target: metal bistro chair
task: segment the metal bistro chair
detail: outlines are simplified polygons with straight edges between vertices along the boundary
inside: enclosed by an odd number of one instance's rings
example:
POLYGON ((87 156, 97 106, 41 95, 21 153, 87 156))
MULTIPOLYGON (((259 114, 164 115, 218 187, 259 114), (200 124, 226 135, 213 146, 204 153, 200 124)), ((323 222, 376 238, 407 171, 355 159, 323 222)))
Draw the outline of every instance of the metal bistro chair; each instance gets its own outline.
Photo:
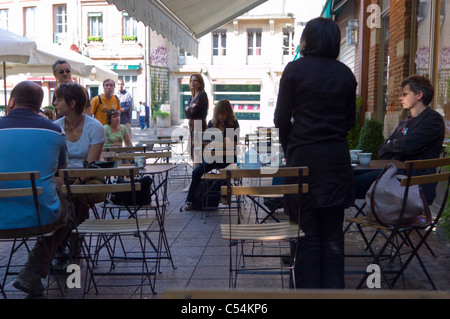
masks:
MULTIPOLYGON (((0 198, 5 199, 10 199, 19 201, 23 201, 25 197, 32 197, 35 211, 30 213, 36 215, 36 227, 32 227, 24 229, 11 228, 5 229, 0 229, 0 241, 12 243, 11 249, 5 265, 0 267, 5 269, 0 285, 0 289, 1 293, 6 300, 7 297, 4 289, 8 275, 17 274, 17 272, 11 270, 19 267, 23 267, 23 264, 13 264, 13 257, 18 252, 21 247, 25 247, 28 252, 30 251, 29 240, 33 238, 37 240, 41 240, 49 256, 50 256, 49 250, 44 236, 52 235, 59 227, 53 223, 49 225, 42 225, 39 209, 39 203, 38 199, 43 193, 42 187, 36 187, 36 180, 40 180, 40 173, 36 171, 31 171, 27 172, 16 172, 0 173, 0 181, 8 188, 0 187, 0 198)), ((56 281, 61 295, 64 295, 62 286, 56 277, 56 281)), ((48 276, 46 293, 48 294, 50 276, 48 276)), ((49 267, 53 271, 51 261, 49 267)))
MULTIPOLYGON (((96 279, 100 276, 137 276, 141 277, 136 285, 140 287, 140 296, 142 297, 144 283, 148 281, 151 292, 155 293, 156 270, 158 266, 158 259, 154 251, 154 246, 147 234, 156 218, 144 218, 135 213, 132 218, 124 219, 86 219, 73 230, 81 240, 82 254, 87 263, 84 294, 88 293, 92 284, 97 294, 99 285, 96 279), (128 256, 118 255, 114 246, 110 244, 111 239, 117 236, 130 238, 126 244, 128 256), (110 263, 110 271, 104 271, 100 265, 102 262, 110 263), (129 263, 135 263, 140 262, 140 267, 130 267, 129 263), (107 256, 99 254, 104 248, 107 252, 107 256), (116 269, 122 268, 122 273, 116 269), (99 239, 102 244, 98 245, 99 239), (151 246, 150 251, 147 244, 151 246)), ((73 198, 75 194, 87 194, 121 192, 131 192, 134 204, 136 201, 136 191, 141 190, 140 183, 134 181, 138 173, 138 168, 104 168, 102 169, 72 169, 60 170, 60 176, 64 176, 65 184, 62 189, 69 199, 73 198), (128 177, 131 183, 117 183, 88 185, 84 184, 75 185, 68 183, 70 178, 81 178, 94 176, 113 177, 128 177)), ((109 286, 118 286, 113 281, 109 286)), ((136 210, 136 203, 132 208, 136 210)))
MULTIPOLYGON (((361 235, 369 251, 370 255, 365 257, 370 257, 370 264, 378 264, 380 267, 382 278, 386 283, 389 288, 393 288, 400 277, 402 277, 408 266, 415 257, 432 288, 436 290, 436 286, 431 277, 420 254, 420 248, 424 245, 433 256, 433 254, 427 243, 427 239, 437 224, 445 208, 448 196, 450 181, 450 172, 439 171, 435 174, 415 175, 415 170, 429 169, 442 167, 450 165, 450 157, 448 158, 441 158, 424 160, 406 161, 404 165, 407 176, 401 179, 401 186, 405 187, 401 214, 399 220, 402 220, 406 207, 410 187, 416 185, 420 187, 425 184, 443 182, 445 186, 445 194, 435 203, 439 209, 434 218, 427 220, 426 216, 419 216, 418 220, 414 223, 406 225, 398 223, 394 225, 383 225, 369 219, 365 216, 358 216, 349 220, 356 224, 361 235), (377 240, 373 242, 368 240, 367 235, 367 229, 371 229, 375 231, 382 230, 386 236, 378 236, 377 240)), ((362 288, 366 282, 369 275, 366 271, 357 288, 362 288)))
MULTIPOLYGON (((282 250, 287 242, 294 246, 297 245, 298 239, 304 235, 303 231, 299 228, 299 223, 285 222, 270 222, 262 224, 246 224, 240 223, 241 219, 238 217, 238 222, 234 222, 231 217, 231 196, 257 196, 271 194, 282 196, 286 194, 297 194, 300 203, 303 194, 308 192, 308 185, 302 182, 302 177, 308 175, 308 167, 283 167, 270 175, 264 174, 264 170, 254 169, 250 169, 230 170, 226 171, 227 181, 227 185, 222 187, 222 195, 226 195, 230 207, 229 224, 221 224, 222 238, 229 241, 230 256, 229 267, 229 282, 230 288, 236 287, 237 278, 238 274, 255 274, 270 275, 277 274, 279 275, 290 274, 294 280, 294 268, 290 266, 282 266, 280 258, 285 255, 282 250), (296 179, 296 184, 272 185, 233 185, 232 178, 259 178, 261 177, 287 177, 296 179), (261 254, 247 253, 247 243, 252 247, 255 242, 278 244, 274 245, 262 246, 261 254), (260 258, 274 258, 278 265, 264 263, 260 258), (259 258, 249 267, 246 263, 245 257, 259 258)), ((291 265, 294 265, 296 257, 294 254, 291 265)))

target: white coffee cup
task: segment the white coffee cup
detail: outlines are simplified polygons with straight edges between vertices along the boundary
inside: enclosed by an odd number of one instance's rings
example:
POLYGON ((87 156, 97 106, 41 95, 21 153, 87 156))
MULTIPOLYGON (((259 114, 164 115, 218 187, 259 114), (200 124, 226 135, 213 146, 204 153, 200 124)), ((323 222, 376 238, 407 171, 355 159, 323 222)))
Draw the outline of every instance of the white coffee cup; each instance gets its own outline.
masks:
POLYGON ((144 156, 137 156, 139 157, 134 157, 135 166, 139 168, 144 168, 145 166, 146 161, 146 157, 144 156))
POLYGON ((364 167, 368 167, 371 161, 371 159, 372 153, 358 153, 358 157, 359 159, 360 165, 364 167))

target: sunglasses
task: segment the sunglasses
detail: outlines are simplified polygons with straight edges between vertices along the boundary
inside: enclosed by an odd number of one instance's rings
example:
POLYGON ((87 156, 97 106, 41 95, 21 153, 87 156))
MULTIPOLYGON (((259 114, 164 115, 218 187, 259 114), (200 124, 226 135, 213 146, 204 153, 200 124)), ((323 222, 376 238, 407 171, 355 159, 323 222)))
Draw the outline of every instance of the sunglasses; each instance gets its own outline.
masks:
POLYGON ((65 69, 67 70, 59 70, 59 72, 58 70, 59 74, 64 74, 64 72, 68 74, 72 72, 71 71, 70 69, 65 69))

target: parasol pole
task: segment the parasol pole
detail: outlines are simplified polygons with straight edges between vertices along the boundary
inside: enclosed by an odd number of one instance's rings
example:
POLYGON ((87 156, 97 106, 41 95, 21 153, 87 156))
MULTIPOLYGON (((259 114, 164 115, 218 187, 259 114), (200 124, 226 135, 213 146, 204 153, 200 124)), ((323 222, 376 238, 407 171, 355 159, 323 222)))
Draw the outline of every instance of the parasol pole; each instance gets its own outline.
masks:
POLYGON ((3 75, 4 87, 4 91, 5 107, 5 116, 8 112, 7 102, 7 98, 6 81, 6 63, 7 62, 3 61, 3 75))

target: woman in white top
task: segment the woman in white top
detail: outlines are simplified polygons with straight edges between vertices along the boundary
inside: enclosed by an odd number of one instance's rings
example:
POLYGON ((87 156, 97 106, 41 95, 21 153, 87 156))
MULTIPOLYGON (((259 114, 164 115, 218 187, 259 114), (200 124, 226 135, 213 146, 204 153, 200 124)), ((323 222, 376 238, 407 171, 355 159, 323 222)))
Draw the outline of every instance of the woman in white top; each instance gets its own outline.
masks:
POLYGON ((87 94, 85 88, 80 85, 75 83, 69 84, 61 84, 56 91, 56 97, 55 106, 62 117, 54 122, 62 127, 66 134, 69 159, 69 163, 68 168, 82 168, 84 159, 90 162, 99 160, 106 138, 102 124, 94 118, 84 114, 84 110, 87 98, 87 94))
MULTIPOLYGON (((106 140, 105 132, 101 123, 96 119, 84 113, 87 100, 87 93, 84 87, 75 83, 61 84, 57 89, 55 93, 56 97, 54 104, 58 112, 62 117, 54 122, 64 129, 67 139, 67 145, 69 161, 68 168, 83 168, 83 163, 86 159, 89 162, 100 160, 103 145, 106 140)), ((54 264, 55 268, 61 270, 68 264, 74 262, 70 260, 80 253, 80 243, 75 236, 70 236, 71 233, 72 219, 78 224, 89 217, 89 205, 82 197, 75 197, 74 201, 76 216, 70 214, 68 207, 69 203, 63 198, 61 198, 61 209, 63 214, 68 217, 68 230, 66 240, 71 240, 69 241, 71 255, 67 255, 65 251, 65 245, 59 247, 54 264)), ((93 179, 75 179, 72 184, 86 183, 93 184, 101 183, 104 181, 93 179)), ((62 177, 57 177, 57 185, 59 189, 64 182, 62 177)), ((95 203, 99 199, 92 197, 90 200, 95 203)))

